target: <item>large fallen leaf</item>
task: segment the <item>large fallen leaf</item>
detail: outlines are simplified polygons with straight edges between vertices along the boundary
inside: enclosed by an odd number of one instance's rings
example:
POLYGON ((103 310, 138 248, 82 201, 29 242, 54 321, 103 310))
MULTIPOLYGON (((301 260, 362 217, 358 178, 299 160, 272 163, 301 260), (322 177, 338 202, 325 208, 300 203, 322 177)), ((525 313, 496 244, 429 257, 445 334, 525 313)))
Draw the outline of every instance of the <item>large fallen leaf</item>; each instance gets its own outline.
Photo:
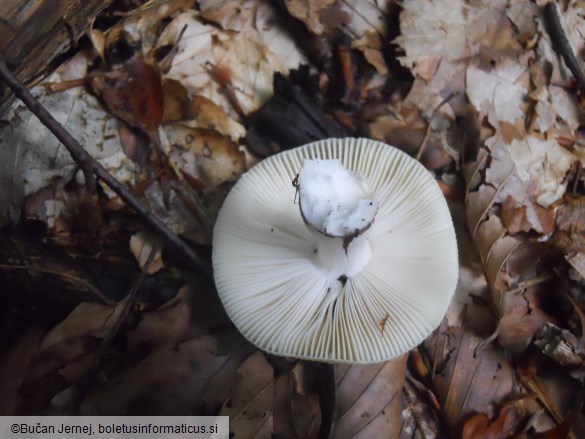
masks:
POLYGON ((237 380, 229 397, 224 403, 219 415, 226 415, 230 417, 230 431, 234 438, 270 438, 273 430, 273 416, 272 411, 274 399, 274 385, 273 370, 261 352, 256 352, 243 362, 237 370, 237 380))
POLYGON ((223 355, 217 351, 217 340, 212 335, 182 342, 177 349, 161 348, 123 374, 88 395, 81 408, 82 413, 96 415, 115 414, 120 415, 196 413, 203 415, 214 413, 218 405, 228 394, 235 368, 250 354, 250 350, 241 338, 231 354, 223 355), (222 387, 217 386, 221 381, 222 387))
POLYGON ((398 438, 400 433, 401 399, 405 376, 407 356, 402 356, 384 363, 364 366, 336 366, 337 384, 337 405, 336 418, 333 434, 335 438, 368 437, 381 437, 398 438))
MULTIPOLYGON (((248 114, 257 109, 270 97, 272 89, 272 74, 276 71, 285 73, 288 69, 296 67, 305 60, 285 32, 280 31, 274 22, 272 8, 269 3, 262 2, 252 7, 254 13, 245 8, 247 21, 239 23, 236 32, 219 29, 203 22, 195 11, 186 12, 178 16, 168 25, 160 36, 159 45, 171 44, 177 40, 178 35, 182 32, 182 37, 178 44, 178 53, 175 57, 167 76, 182 82, 192 93, 204 96, 218 105, 231 115, 248 114)), ((208 4, 203 14, 208 16, 217 9, 208 4)), ((234 13, 238 9, 229 9, 234 13)))
POLYGON ((20 414, 25 402, 21 393, 21 387, 27 372, 27 367, 31 360, 38 350, 40 341, 43 335, 43 331, 39 328, 30 328, 17 340, 11 348, 3 353, 0 357, 0 385, 3 390, 0 394, 0 412, 4 416, 15 415, 20 414))
MULTIPOLYGON (((40 121, 27 110, 22 102, 16 100, 1 117, 3 123, 0 130, 0 177, 2 181, 0 192, 0 224, 5 224, 9 219, 18 220, 22 200, 27 196, 49 185, 54 178, 61 177, 67 182, 74 176, 78 168, 66 149, 40 121)), ((30 91, 41 103, 68 131, 82 146, 123 184, 133 182, 135 166, 131 161, 127 160, 117 141, 115 121, 102 107, 98 100, 80 87, 71 89, 55 94, 48 94, 41 84, 30 91)), ((86 75, 90 56, 85 52, 81 52, 59 68, 45 82, 57 82, 80 79, 86 75)))

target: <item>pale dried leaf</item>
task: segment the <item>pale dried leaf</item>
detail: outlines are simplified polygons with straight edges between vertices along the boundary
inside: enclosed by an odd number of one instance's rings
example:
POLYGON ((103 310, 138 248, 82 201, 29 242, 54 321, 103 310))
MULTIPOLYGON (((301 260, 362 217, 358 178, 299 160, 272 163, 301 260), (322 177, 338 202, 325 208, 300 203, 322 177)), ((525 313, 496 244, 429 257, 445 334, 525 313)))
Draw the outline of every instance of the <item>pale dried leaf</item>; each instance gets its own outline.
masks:
POLYGON ((510 154, 518 175, 523 182, 530 182, 530 194, 537 203, 544 207, 548 207, 561 198, 566 189, 565 176, 575 160, 573 155, 554 140, 542 140, 527 136, 524 140, 513 140, 509 145, 510 154))
POLYGON ((467 70, 467 94, 471 102, 478 111, 488 112, 493 107, 498 120, 513 123, 524 114, 523 103, 528 92, 526 87, 527 69, 515 60, 505 60, 493 70, 488 72, 471 65, 467 70))
MULTIPOLYGON (((0 225, 10 218, 17 220, 22 200, 27 196, 47 186, 56 178, 61 177, 68 181, 74 176, 78 168, 65 148, 42 123, 25 108, 23 102, 15 101, 12 105, 0 118, 5 122, 0 129, 0 175, 4 182, 0 191, 0 225)), ((105 112, 98 100, 81 87, 71 89, 54 94, 48 94, 41 84, 31 90, 44 107, 54 116, 83 147, 123 184, 131 184, 134 180, 135 164, 128 160, 120 148, 116 133, 116 123, 112 116, 105 112)), ((80 53, 56 70, 45 82, 59 82, 81 78, 86 74, 90 56, 84 52, 80 53)))
POLYGON ((571 256, 566 256, 567 260, 575 270, 577 270, 582 277, 585 278, 585 253, 579 252, 578 252, 571 256))
POLYGON ((170 125, 165 128, 169 141, 173 146, 173 155, 180 155, 184 161, 183 172, 201 178, 205 183, 208 190, 212 190, 223 183, 236 181, 245 169, 245 154, 239 150, 238 146, 228 138, 215 131, 194 128, 190 128, 184 125, 170 125))
POLYGON ((146 273, 151 274, 155 273, 164 267, 162 259, 162 247, 161 238, 150 233, 144 232, 138 232, 131 237, 130 242, 130 249, 139 264, 141 269, 146 270, 146 273), (145 265, 150 258, 153 251, 155 253, 147 267, 145 265))
POLYGON ((268 6, 264 6, 263 15, 256 15, 267 21, 244 26, 241 32, 231 33, 201 22, 195 11, 185 12, 174 19, 165 29, 160 37, 159 45, 169 44, 177 39, 178 33, 185 29, 179 45, 178 53, 167 76, 180 81, 194 94, 202 95, 218 105, 231 116, 241 110, 245 115, 259 108, 272 94, 272 76, 275 71, 286 73, 289 68, 297 67, 303 58, 284 33, 262 32, 255 26, 270 25, 268 6), (224 90, 228 86, 233 93, 232 100, 224 90))
POLYGON ((310 31, 319 36, 324 30, 324 26, 321 20, 320 14, 325 9, 336 2, 336 0, 318 0, 314 1, 298 0, 285 0, 285 4, 290 14, 294 17, 304 22, 310 31))

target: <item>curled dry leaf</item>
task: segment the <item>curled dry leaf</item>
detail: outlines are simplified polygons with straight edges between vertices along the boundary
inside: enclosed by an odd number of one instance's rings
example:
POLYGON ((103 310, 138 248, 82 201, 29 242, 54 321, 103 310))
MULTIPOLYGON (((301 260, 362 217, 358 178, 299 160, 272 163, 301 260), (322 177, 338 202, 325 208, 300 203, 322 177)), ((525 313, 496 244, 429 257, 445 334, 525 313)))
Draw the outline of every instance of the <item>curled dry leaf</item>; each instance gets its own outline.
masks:
MULTIPOLYGON (((536 58, 535 51, 529 48, 520 49, 524 35, 513 32, 508 36, 517 43, 478 53, 478 64, 466 68, 466 93, 478 112, 483 129, 478 129, 473 142, 476 146, 466 151, 462 168, 466 183, 466 199, 468 223, 478 247, 501 321, 499 329, 500 342, 525 346, 537 329, 550 317, 540 311, 534 298, 546 292, 540 287, 536 286, 527 291, 523 288, 515 289, 531 275, 537 277, 538 255, 521 250, 521 244, 530 245, 530 235, 535 233, 542 240, 548 240, 555 230, 560 229, 557 211, 567 191, 567 175, 579 162, 580 146, 574 144, 574 150, 567 149, 558 134, 560 129, 569 129, 568 137, 573 139, 580 111, 575 102, 562 93, 552 98, 557 85, 552 85, 551 76, 545 73, 547 57, 536 58), (533 268, 529 272, 511 274, 509 264, 513 255, 515 259, 526 258, 524 266, 533 268), (530 123, 529 98, 537 95, 536 124, 530 123)), ((545 50, 548 36, 542 34, 542 24, 532 8, 527 6, 526 11, 532 11, 537 27, 532 28, 525 23, 529 30, 541 34, 536 51, 545 50)), ((563 250, 570 246, 564 231, 556 231, 554 242, 563 250)), ((517 10, 507 9, 511 16, 517 17, 517 10)))
POLYGON ((162 259, 162 242, 161 238, 150 233, 146 232, 138 232, 131 237, 130 242, 130 249, 139 264, 141 269, 146 271, 149 275, 155 273, 164 267, 162 259), (148 266, 144 265, 151 259, 151 253, 154 252, 154 256, 148 266))
POLYGON ((516 390, 513 367, 500 349, 493 345, 481 346, 494 328, 493 315, 489 306, 490 292, 483 270, 482 262, 467 229, 463 206, 454 202, 451 207, 457 237, 460 261, 458 286, 445 318, 439 327, 419 348, 425 363, 420 366, 420 359, 414 358, 420 378, 434 393, 449 436, 455 437, 460 434, 463 421, 474 414, 488 411, 492 405, 503 401, 516 390))

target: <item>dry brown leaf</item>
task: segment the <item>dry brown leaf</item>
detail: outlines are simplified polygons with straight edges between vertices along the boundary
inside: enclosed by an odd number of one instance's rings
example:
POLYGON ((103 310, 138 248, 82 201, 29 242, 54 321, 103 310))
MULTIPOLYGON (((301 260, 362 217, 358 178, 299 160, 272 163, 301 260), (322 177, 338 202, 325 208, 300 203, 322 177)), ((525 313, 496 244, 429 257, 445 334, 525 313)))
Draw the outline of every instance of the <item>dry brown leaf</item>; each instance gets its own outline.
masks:
POLYGON ((26 370, 26 374, 19 390, 27 404, 28 410, 35 412, 42 410, 56 394, 67 387, 69 379, 76 381, 87 375, 93 363, 93 354, 99 345, 100 341, 110 333, 116 326, 125 304, 121 303, 114 306, 101 305, 93 303, 84 303, 79 306, 59 324, 44 336, 35 355, 31 360, 26 370))
POLYGON ((41 348, 40 352, 60 346, 65 345, 71 347, 74 342, 82 344, 82 342, 75 340, 87 337, 104 338, 111 329, 115 327, 125 305, 124 301, 112 306, 86 302, 76 307, 65 319, 46 334, 41 343, 41 348))
POLYGON ((140 128, 149 134, 155 133, 160 125, 164 111, 164 99, 161 78, 156 68, 152 66, 142 58, 133 57, 119 69, 108 72, 103 75, 95 75, 90 78, 90 85, 96 94, 100 95, 112 113, 132 126, 140 128))
POLYGON ((402 402, 402 423, 400 439, 432 439, 446 436, 438 408, 433 400, 430 401, 429 395, 430 391, 428 387, 408 375, 404 388, 402 402))
MULTIPOLYGON (((193 94, 201 95, 209 99, 234 118, 239 113, 248 114, 260 107, 272 94, 272 76, 275 71, 284 72, 291 68, 296 68, 305 61, 291 39, 275 25, 274 14, 271 4, 263 2, 256 4, 253 8, 255 12, 243 16, 249 20, 238 24, 238 31, 224 30, 202 22, 195 11, 186 12, 176 17, 164 30, 159 39, 159 46, 175 43, 180 32, 184 33, 178 45, 178 53, 173 60, 172 67, 166 76, 180 81, 193 94)), ((221 13, 223 6, 220 4, 207 7, 204 14, 209 14, 213 11, 221 13)), ((236 11, 228 8, 225 14, 236 11)), ((244 6, 242 10, 247 10, 248 6, 244 6)))
POLYGON ((274 435, 277 437, 293 437, 310 438, 317 437, 321 423, 321 414, 318 397, 316 394, 304 391, 299 391, 297 377, 295 371, 301 363, 300 361, 292 370, 288 370, 276 378, 274 386, 274 407, 273 411, 274 421, 274 435))
POLYGON ((304 22, 309 30, 319 36, 325 29, 320 17, 322 12, 329 6, 335 3, 337 0, 320 0, 314 1, 292 0, 285 0, 285 4, 290 14, 294 17, 304 22))
POLYGON ((515 399, 505 403, 500 409, 496 418, 491 420, 486 413, 480 413, 472 417, 465 422, 462 435, 462 439, 473 439, 477 438, 490 439, 496 439, 510 437, 514 437, 522 427, 526 413, 521 400, 515 399))
POLYGON ((20 389, 32 359, 36 353, 39 347, 43 332, 40 328, 30 328, 16 341, 12 347, 0 356, 0 386, 3 390, 0 394, 0 412, 4 416, 15 415, 19 414, 24 404, 20 389))
POLYGON ((188 91, 180 81, 167 78, 163 80, 162 84, 164 99, 164 113, 162 121, 163 124, 192 119, 194 115, 194 113, 191 107, 191 100, 188 91))
POLYGON ((388 69, 383 55, 381 51, 382 47, 379 35, 371 31, 367 31, 363 37, 352 41, 351 47, 357 49, 363 53, 366 59, 376 70, 378 74, 383 75, 388 74, 388 69))
POLYGON ((159 415, 183 413, 211 414, 215 408, 218 393, 227 396, 228 388, 213 387, 219 371, 230 362, 230 355, 238 356, 240 363, 249 353, 249 348, 245 349, 246 344, 240 336, 233 351, 222 354, 218 351, 218 340, 213 336, 209 335, 185 341, 175 349, 161 347, 126 372, 118 376, 99 389, 96 389, 86 397, 81 408, 81 413, 97 415, 114 414, 120 415, 155 414, 159 415))
POLYGON ((488 71, 482 69, 475 66, 468 67, 466 72, 467 94, 471 102, 477 110, 487 114, 493 112, 498 121, 504 122, 515 123, 517 119, 524 116, 525 110, 524 99, 528 92, 528 85, 529 77, 527 64, 527 60, 504 59, 488 71))
POLYGON ((232 141, 237 142, 246 135, 246 129, 240 124, 228 116, 220 107, 210 100, 200 95, 194 96, 191 104, 194 116, 191 120, 185 121, 185 125, 193 127, 214 130, 226 136, 230 137, 232 141))
POLYGON ((181 169, 185 173, 197 178, 201 178, 205 183, 208 190, 212 190, 223 183, 235 181, 245 170, 245 158, 244 153, 240 151, 238 145, 225 136, 216 131, 197 128, 191 128, 184 125, 170 125, 164 128, 168 139, 173 148, 173 155, 180 156, 184 164, 181 169))
POLYGON ((336 366, 337 392, 337 417, 334 427, 333 435, 337 438, 343 438, 358 437, 362 438, 379 437, 398 438, 400 434, 400 422, 401 396, 405 378, 407 356, 405 355, 384 363, 364 366, 336 366))
POLYGON ((459 282, 446 316, 438 329, 419 348, 425 360, 424 368, 418 367, 421 377, 435 395, 450 437, 460 435, 463 421, 473 414, 487 412, 492 404, 501 402, 516 390, 513 367, 500 350, 492 344, 481 348, 480 344, 494 329, 494 318, 489 305, 491 294, 483 270, 482 262, 466 227, 465 214, 461 205, 453 204, 451 208, 457 235, 460 259, 459 282))
POLYGON ((273 376, 274 372, 262 353, 258 351, 245 360, 237 370, 238 379, 234 386, 228 399, 224 403, 219 415, 225 415, 230 417, 230 432, 234 438, 268 438, 272 437, 274 416, 272 411, 274 402, 274 389, 275 385, 273 376))

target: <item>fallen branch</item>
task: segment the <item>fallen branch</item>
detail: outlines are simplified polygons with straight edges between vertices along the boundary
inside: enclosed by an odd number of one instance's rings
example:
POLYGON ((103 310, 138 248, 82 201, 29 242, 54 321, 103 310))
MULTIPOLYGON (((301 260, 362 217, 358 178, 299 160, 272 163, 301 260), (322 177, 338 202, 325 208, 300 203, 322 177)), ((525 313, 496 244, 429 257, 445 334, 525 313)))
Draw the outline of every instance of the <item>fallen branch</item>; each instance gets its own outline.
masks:
POLYGON ((94 174, 100 179, 143 219, 143 221, 165 238, 172 247, 190 263, 201 270, 210 273, 210 265, 198 255, 160 219, 149 210, 126 188, 122 185, 70 135, 67 131, 32 95, 16 78, 3 59, 0 59, 0 77, 14 93, 30 110, 57 138, 67 149, 75 162, 80 166, 86 177, 86 184, 90 184, 95 179, 94 174))

